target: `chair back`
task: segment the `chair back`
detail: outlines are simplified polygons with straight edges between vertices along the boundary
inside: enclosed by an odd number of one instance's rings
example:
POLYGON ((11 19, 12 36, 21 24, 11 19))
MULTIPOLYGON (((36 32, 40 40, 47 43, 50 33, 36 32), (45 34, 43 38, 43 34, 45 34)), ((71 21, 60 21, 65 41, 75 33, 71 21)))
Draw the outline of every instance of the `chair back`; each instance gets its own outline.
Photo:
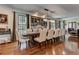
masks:
POLYGON ((53 33, 55 32, 51 29, 49 30, 48 31, 47 39, 52 39, 53 37, 53 33))
POLYGON ((55 31, 54 34, 53 38, 54 37, 58 37, 58 29, 53 30, 55 31))
POLYGON ((40 38, 39 36, 40 41, 45 41, 46 39, 47 29, 44 29, 40 31, 40 38))
POLYGON ((32 30, 34 31, 32 32, 37 32, 37 28, 36 28, 32 30))
POLYGON ((16 40, 20 40, 21 39, 21 35, 17 30, 16 35, 16 40))
POLYGON ((58 36, 62 36, 62 30, 60 29, 58 29, 58 36))
POLYGON ((43 30, 42 28, 38 28, 37 31, 39 32, 43 30))
POLYGON ((62 35, 65 35, 65 29, 62 29, 62 35))
POLYGON ((52 29, 51 33, 52 32, 51 36, 53 37, 54 36, 54 32, 55 32, 52 28, 51 31, 52 29))

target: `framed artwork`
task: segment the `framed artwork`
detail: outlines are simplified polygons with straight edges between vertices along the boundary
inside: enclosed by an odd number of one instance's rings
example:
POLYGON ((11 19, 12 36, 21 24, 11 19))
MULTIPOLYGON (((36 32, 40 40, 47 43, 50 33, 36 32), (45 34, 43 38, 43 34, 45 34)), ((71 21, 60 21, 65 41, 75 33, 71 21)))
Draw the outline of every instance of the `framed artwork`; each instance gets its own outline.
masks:
POLYGON ((0 24, 6 24, 7 22, 7 15, 3 14, 0 14, 0 24))

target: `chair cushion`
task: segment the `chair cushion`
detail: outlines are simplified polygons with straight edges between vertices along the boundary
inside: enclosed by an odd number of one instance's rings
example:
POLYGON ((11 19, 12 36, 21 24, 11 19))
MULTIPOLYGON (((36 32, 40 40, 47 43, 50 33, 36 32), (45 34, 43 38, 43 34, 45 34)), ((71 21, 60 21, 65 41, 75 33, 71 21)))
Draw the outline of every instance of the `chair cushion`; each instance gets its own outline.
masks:
POLYGON ((29 41, 29 39, 19 39, 20 42, 24 42, 29 41))
POLYGON ((52 39, 53 38, 47 37, 45 38, 48 40, 52 39))
POLYGON ((35 38, 34 40, 40 43, 42 42, 39 38, 35 38))

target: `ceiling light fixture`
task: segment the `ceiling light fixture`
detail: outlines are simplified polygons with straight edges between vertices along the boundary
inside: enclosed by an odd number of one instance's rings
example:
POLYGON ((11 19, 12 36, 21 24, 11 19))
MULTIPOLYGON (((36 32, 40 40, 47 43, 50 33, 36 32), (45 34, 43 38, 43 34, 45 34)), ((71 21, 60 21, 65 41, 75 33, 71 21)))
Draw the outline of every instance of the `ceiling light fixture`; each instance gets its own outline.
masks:
POLYGON ((36 12, 32 15, 34 16, 38 16, 38 12, 36 12))

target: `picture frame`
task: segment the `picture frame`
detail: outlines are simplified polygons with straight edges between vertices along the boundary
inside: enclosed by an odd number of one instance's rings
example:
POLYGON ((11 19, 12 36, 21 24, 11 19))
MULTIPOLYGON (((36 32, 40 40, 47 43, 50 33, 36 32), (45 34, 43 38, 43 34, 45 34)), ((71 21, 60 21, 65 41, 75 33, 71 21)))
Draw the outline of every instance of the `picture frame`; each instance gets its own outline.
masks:
POLYGON ((7 24, 7 15, 5 14, 0 14, 0 24, 7 24))

